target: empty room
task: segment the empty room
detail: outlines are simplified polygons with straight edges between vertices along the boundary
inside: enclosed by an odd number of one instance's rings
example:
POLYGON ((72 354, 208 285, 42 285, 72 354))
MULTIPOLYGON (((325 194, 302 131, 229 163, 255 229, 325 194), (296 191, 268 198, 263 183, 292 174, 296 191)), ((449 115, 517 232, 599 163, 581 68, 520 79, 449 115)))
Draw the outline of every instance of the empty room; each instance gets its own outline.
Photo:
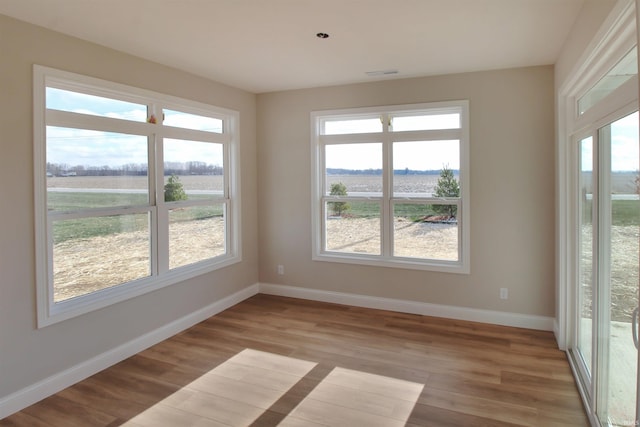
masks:
POLYGON ((640 214, 636 0, 153 0, 1 0, 0 5, 0 175, 3 203, 0 237, 0 426, 638 426, 638 289, 640 214))

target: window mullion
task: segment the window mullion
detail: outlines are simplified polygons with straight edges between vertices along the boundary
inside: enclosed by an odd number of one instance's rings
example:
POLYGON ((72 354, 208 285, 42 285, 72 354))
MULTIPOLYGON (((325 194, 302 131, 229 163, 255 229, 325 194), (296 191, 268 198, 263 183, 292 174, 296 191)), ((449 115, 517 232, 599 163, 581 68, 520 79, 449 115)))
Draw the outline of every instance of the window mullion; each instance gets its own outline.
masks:
POLYGON ((130 121, 116 118, 89 115, 87 114, 49 109, 45 109, 45 120, 47 125, 52 126, 65 127, 77 129, 118 133, 122 133, 134 135, 149 135, 149 124, 147 123, 130 121))
POLYGON ((383 125, 383 190, 381 212, 381 233, 382 255, 385 259, 391 257, 393 253, 393 238, 392 231, 393 221, 392 204, 390 200, 392 194, 393 184, 393 144, 391 140, 390 128, 391 124, 391 117, 387 114, 383 114, 381 118, 383 125))
POLYGON ((155 252, 155 266, 154 271, 158 274, 166 273, 169 269, 169 253, 168 249, 169 245, 169 218, 168 207, 164 200, 164 149, 163 151, 164 134, 155 136, 153 145, 153 157, 154 169, 154 173, 152 177, 154 187, 156 220, 155 227, 155 241, 153 245, 155 252))
MULTIPOLYGON (((231 197, 233 189, 231 187, 232 183, 231 181, 230 168, 225 166, 231 164, 231 148, 229 143, 225 143, 223 146, 223 184, 224 182, 223 191, 223 198, 228 199, 231 197)), ((224 120, 224 125, 225 129, 230 128, 228 120, 224 120)), ((225 134, 225 138, 229 136, 228 134, 225 134)))

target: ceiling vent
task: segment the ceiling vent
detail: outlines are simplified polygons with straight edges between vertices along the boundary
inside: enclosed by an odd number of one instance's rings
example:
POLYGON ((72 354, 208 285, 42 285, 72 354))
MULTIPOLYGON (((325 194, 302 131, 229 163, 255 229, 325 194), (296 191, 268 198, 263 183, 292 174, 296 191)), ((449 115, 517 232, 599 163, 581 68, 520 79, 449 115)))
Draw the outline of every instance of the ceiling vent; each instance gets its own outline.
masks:
POLYGON ((399 71, 395 69, 388 69, 390 70, 385 70, 369 71, 365 72, 366 75, 370 77, 384 76, 388 75, 392 75, 399 74, 399 71))

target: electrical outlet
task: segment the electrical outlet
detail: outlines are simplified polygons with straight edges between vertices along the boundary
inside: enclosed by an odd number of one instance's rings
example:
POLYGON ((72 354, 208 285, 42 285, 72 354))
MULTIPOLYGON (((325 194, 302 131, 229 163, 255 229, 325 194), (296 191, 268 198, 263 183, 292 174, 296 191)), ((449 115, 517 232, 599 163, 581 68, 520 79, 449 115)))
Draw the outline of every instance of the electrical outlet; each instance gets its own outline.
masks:
POLYGON ((507 300, 508 298, 508 288, 500 288, 500 293, 499 295, 501 300, 507 300))
POLYGON ((282 265, 278 265, 277 267, 277 271, 279 275, 284 275, 284 266, 282 265))

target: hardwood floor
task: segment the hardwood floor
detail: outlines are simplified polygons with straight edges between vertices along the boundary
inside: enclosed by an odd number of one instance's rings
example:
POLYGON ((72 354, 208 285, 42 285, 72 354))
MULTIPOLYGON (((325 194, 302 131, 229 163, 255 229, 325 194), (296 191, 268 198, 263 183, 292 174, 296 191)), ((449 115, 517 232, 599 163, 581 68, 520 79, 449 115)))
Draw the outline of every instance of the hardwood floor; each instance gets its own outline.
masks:
POLYGON ((173 337, 11 416, 0 421, 0 426, 155 426, 334 426, 587 426, 588 422, 564 353, 558 350, 552 333, 428 317, 264 295, 257 295, 173 337))

